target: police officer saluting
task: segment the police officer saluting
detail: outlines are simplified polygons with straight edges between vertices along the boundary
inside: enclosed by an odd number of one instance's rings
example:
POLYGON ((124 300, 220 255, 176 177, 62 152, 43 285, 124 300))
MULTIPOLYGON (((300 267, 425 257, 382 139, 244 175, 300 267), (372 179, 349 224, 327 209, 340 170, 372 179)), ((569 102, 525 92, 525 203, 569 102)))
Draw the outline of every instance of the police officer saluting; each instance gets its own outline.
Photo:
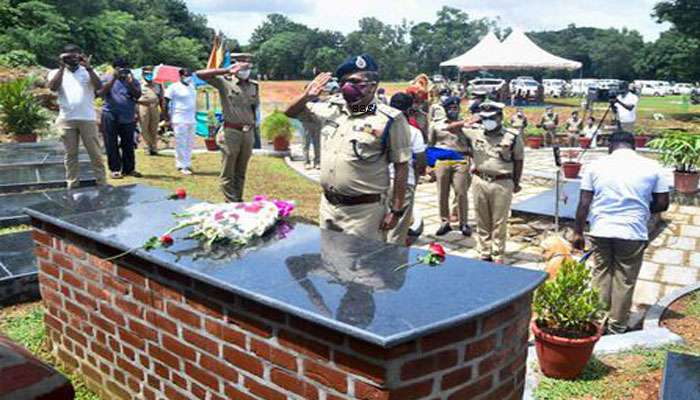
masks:
POLYGON ((224 120, 224 129, 223 140, 218 140, 222 150, 222 170, 220 176, 222 191, 227 201, 234 202, 242 201, 247 166, 252 153, 256 120, 256 109, 259 105, 259 94, 257 82, 249 80, 251 65, 251 55, 246 53, 232 54, 232 59, 237 61, 229 68, 210 69, 197 71, 196 75, 219 90, 224 120))
POLYGON ((480 117, 483 129, 473 129, 464 131, 471 143, 474 163, 472 190, 477 223, 477 246, 482 260, 503 263, 507 236, 507 225, 513 193, 519 192, 524 158, 524 147, 522 138, 516 131, 505 129, 502 125, 504 104, 488 101, 480 105, 480 117))
POLYGON ((321 185, 324 192, 320 206, 320 227, 377 240, 384 240, 388 230, 393 228, 405 211, 404 199, 406 190, 409 163, 411 159, 410 133, 406 118, 400 111, 376 102, 375 94, 379 81, 378 66, 370 55, 364 55, 349 58, 334 71, 341 87, 341 94, 330 97, 327 101, 310 102, 320 95, 331 77, 331 73, 321 73, 308 85, 303 94, 293 101, 286 111, 286 115, 293 118, 315 118, 321 123, 321 185), (389 164, 394 164, 394 191, 391 199, 385 198, 390 186, 389 164))

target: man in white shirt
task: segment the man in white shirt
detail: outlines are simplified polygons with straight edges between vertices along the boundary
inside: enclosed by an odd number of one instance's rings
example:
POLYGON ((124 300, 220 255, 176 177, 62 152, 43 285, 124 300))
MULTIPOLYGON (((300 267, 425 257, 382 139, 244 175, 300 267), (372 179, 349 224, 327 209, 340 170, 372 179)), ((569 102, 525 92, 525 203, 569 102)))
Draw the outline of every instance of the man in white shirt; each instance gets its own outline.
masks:
MULTIPOLYGON (((409 123, 409 127, 411 140, 411 147, 413 155, 413 165, 409 166, 406 192, 404 201, 405 207, 405 211, 394 228, 388 231, 387 236, 387 242, 403 246, 409 245, 407 241, 409 230, 412 224, 416 182, 417 182, 416 176, 422 176, 425 172, 426 165, 425 144, 422 133, 418 127, 409 123)), ((408 113, 413 104, 413 97, 405 93, 397 93, 390 99, 390 106, 403 112, 408 119, 408 113)), ((394 172, 393 165, 389 165, 392 183, 394 176, 394 172)), ((392 199, 393 193, 393 189, 388 197, 392 199)))
POLYGON ((60 131, 65 148, 65 162, 67 186, 71 190, 79 185, 79 142, 82 141, 90 157, 97 184, 101 185, 106 184, 106 175, 98 135, 98 130, 94 106, 95 92, 101 88, 101 81, 90 65, 90 57, 85 57, 78 46, 72 45, 66 45, 59 59, 60 67, 49 72, 48 79, 50 89, 58 94, 59 114, 56 125, 60 131))
POLYGON ((176 146, 176 168, 184 175, 192 175, 191 157, 194 140, 194 136, 196 129, 196 92, 192 78, 192 74, 190 70, 186 68, 182 68, 179 72, 180 76, 180 81, 169 86, 166 91, 164 96, 166 101, 166 113, 168 114, 170 123, 175 134, 176 146))
POLYGON ((580 198, 576 215, 574 247, 583 250, 585 246, 583 231, 587 218, 590 223, 588 237, 592 246, 594 264, 592 285, 600 291, 601 300, 608 310, 607 329, 609 333, 625 333, 635 285, 649 238, 647 224, 651 214, 668 210, 670 182, 657 162, 639 155, 634 150, 634 137, 630 132, 620 131, 611 135, 608 156, 593 163, 583 171, 580 198))
POLYGON ((636 110, 639 98, 634 92, 636 89, 631 83, 628 87, 624 88, 622 93, 616 97, 614 105, 617 116, 617 120, 620 125, 620 130, 626 131, 634 134, 634 127, 636 120, 636 110))

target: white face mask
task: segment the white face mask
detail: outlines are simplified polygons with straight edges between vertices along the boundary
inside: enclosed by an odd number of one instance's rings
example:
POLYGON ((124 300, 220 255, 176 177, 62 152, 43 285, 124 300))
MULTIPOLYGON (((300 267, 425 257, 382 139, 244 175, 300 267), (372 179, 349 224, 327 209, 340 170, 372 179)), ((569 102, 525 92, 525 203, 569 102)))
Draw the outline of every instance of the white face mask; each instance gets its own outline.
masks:
POLYGON ((236 74, 237 77, 244 80, 249 78, 250 74, 250 69, 247 69, 243 70, 239 70, 236 74))
POLYGON ((486 131, 492 131, 498 128, 498 122, 494 120, 490 119, 487 119, 483 121, 482 124, 486 131))

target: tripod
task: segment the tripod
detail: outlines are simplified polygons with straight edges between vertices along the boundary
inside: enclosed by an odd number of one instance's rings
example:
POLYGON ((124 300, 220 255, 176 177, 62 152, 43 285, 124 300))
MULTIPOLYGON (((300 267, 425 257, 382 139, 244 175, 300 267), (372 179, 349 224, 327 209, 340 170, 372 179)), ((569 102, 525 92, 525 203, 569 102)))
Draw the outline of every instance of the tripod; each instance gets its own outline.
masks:
MULTIPOLYGON (((597 126, 591 138, 593 142, 597 138, 599 131, 607 116, 611 111, 615 116, 615 122, 618 130, 622 129, 621 128, 620 122, 617 116, 617 110, 615 106, 615 102, 610 101, 608 106, 597 126)), ((588 149, 583 149, 578 158, 576 162, 580 162, 583 157, 588 149)))

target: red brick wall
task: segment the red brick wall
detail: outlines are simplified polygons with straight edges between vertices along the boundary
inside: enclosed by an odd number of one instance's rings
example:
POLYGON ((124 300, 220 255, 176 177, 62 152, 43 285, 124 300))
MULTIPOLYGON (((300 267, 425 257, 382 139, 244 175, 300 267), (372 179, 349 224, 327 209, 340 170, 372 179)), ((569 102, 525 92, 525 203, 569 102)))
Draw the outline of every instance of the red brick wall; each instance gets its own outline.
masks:
POLYGON ((117 263, 107 262, 96 254, 112 254, 116 251, 56 229, 43 226, 54 233, 34 229, 41 293, 47 310, 45 322, 54 352, 69 368, 80 371, 92 387, 111 399, 212 399, 260 400, 307 399, 331 400, 348 399, 520 399, 524 385, 527 331, 530 314, 530 297, 526 296, 497 311, 476 320, 388 349, 381 348, 240 297, 130 256, 119 259, 117 263))

